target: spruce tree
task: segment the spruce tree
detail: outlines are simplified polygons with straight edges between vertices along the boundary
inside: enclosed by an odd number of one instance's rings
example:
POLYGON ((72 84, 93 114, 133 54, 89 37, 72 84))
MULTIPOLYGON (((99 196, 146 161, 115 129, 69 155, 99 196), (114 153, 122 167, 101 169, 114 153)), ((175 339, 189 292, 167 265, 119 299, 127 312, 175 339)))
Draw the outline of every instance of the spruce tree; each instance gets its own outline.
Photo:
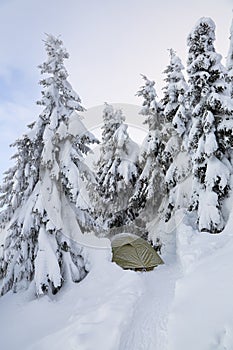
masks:
POLYGON ((170 63, 164 72, 166 76, 165 80, 167 84, 164 89, 164 96, 161 102, 163 110, 164 122, 162 133, 165 144, 164 150, 162 151, 159 159, 164 172, 166 194, 164 198, 161 210, 163 213, 165 221, 168 221, 174 208, 179 208, 182 204, 183 199, 178 197, 180 183, 190 174, 190 158, 186 150, 186 141, 189 118, 189 112, 187 108, 187 99, 186 94, 188 87, 182 72, 184 68, 179 57, 176 55, 175 51, 171 49, 170 52, 170 63))
POLYGON ((84 156, 89 150, 89 144, 95 141, 94 136, 88 132, 80 119, 78 112, 83 110, 79 96, 75 92, 67 79, 68 75, 63 61, 68 58, 68 54, 59 38, 48 35, 45 42, 45 47, 47 54, 47 61, 38 67, 45 76, 40 83, 43 87, 42 99, 37 103, 45 107, 36 122, 30 125, 30 130, 13 145, 18 149, 15 156, 16 165, 8 173, 1 189, 2 195, 1 204, 6 206, 11 213, 11 217, 1 259, 0 271, 2 280, 1 295, 10 290, 16 291, 22 288, 27 288, 32 281, 37 295, 48 293, 56 293, 61 287, 65 281, 80 281, 86 273, 83 255, 83 247, 76 242, 82 236, 78 222, 81 214, 76 204, 79 193, 79 178, 92 176, 84 161, 84 156))
POLYGON ((226 66, 228 75, 228 79, 230 86, 231 97, 233 97, 233 19, 231 24, 230 31, 230 42, 229 49, 226 62, 226 66))
POLYGON ((187 84, 184 78, 182 71, 184 68, 179 57, 175 53, 171 48, 170 53, 170 63, 167 68, 164 72, 166 76, 165 80, 167 84, 164 88, 164 96, 161 101, 161 105, 163 113, 164 120, 163 121, 162 136, 165 143, 165 147, 161 154, 161 164, 164 168, 165 174, 173 161, 181 146, 182 137, 186 131, 188 119, 188 115, 187 110, 185 105, 186 101, 185 95, 187 90, 187 84))
POLYGON ((229 156, 229 152, 233 144, 232 132, 233 124, 232 115, 233 107, 226 81, 226 71, 221 63, 221 55, 217 54, 214 47, 215 33, 215 23, 209 18, 204 17, 199 20, 194 28, 188 36, 188 65, 187 70, 189 77, 189 90, 188 94, 192 116, 192 125, 189 134, 189 148, 192 153, 193 173, 193 181, 192 198, 190 210, 197 212, 197 220, 199 230, 214 233, 220 232, 224 228, 225 220, 222 206, 224 198, 227 196, 229 189, 229 180, 231 168, 229 156))
POLYGON ((150 81, 146 76, 142 76, 145 82, 145 86, 144 84, 137 93, 138 96, 143 98, 142 108, 140 112, 145 118, 144 124, 148 124, 148 133, 141 147, 139 159, 139 165, 141 169, 141 173, 137 181, 134 194, 130 200, 130 206, 135 213, 139 213, 144 208, 143 212, 148 215, 149 220, 153 216, 155 209, 160 203, 164 184, 164 175, 159 163, 159 156, 164 148, 164 143, 162 139, 162 124, 163 120, 160 107, 157 101, 157 95, 154 86, 154 81, 150 81))
POLYGON ((103 121, 102 144, 100 148, 100 155, 96 165, 97 180, 96 187, 96 192, 93 192, 92 197, 93 204, 96 209, 96 214, 99 219, 102 218, 102 224, 107 231, 112 227, 118 227, 124 225, 128 220, 128 203, 129 199, 132 195, 138 172, 138 145, 130 139, 127 129, 129 127, 124 123, 125 118, 121 110, 114 110, 113 106, 106 103, 103 113, 103 121))

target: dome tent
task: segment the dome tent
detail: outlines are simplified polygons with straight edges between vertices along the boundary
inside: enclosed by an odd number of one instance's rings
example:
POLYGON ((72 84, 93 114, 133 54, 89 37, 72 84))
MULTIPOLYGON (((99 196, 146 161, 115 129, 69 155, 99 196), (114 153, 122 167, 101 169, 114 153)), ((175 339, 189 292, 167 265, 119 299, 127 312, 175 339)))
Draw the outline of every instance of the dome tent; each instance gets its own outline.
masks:
POLYGON ((133 234, 127 233, 122 233, 114 236, 111 241, 113 257, 112 256, 112 261, 115 262, 124 269, 130 269, 139 271, 150 270, 159 265, 164 263, 163 261, 155 250, 147 241, 140 237, 133 234))

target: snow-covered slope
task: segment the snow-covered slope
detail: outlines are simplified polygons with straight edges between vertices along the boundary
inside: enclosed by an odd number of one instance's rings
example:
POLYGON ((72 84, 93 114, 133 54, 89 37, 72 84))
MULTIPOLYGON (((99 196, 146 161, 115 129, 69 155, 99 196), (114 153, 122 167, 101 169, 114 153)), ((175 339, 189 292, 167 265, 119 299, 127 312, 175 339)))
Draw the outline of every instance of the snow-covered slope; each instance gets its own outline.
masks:
MULTIPOLYGON (((177 211, 175 220, 177 224, 172 232, 176 237, 176 244, 170 244, 170 250, 164 255, 165 264, 148 273, 125 271, 110 261, 109 251, 98 249, 93 254, 92 267, 89 274, 81 283, 68 285, 51 300, 46 297, 36 299, 28 292, 13 294, 11 292, 0 298, 0 325, 1 333, 0 348, 6 350, 70 350, 74 349, 83 350, 188 350, 233 350, 233 281, 232 277, 233 265, 233 236, 232 232, 233 212, 231 211, 227 226, 222 234, 214 235, 193 231, 191 218, 187 221, 184 210, 177 211)), ((232 203, 231 197, 228 204, 232 203)))
POLYGON ((152 272, 144 273, 139 276, 144 287, 142 294, 135 305, 133 316, 130 324, 126 326, 122 334, 119 350, 160 350, 167 349, 167 344, 168 340, 167 333, 168 316, 170 311, 172 302, 174 297, 175 285, 177 279, 180 275, 180 270, 178 264, 171 264, 160 266, 152 272))
POLYGON ((29 293, 19 293, 14 295, 10 292, 0 299, 0 325, 1 333, 0 348, 6 350, 71 350, 75 349, 82 350, 100 349, 105 350, 118 350, 121 332, 131 320, 135 303, 142 292, 142 282, 138 274, 131 271, 125 271, 115 264, 109 262, 104 251, 98 251, 98 257, 95 261, 94 267, 84 280, 78 284, 71 284, 52 300, 45 297, 36 300, 31 298, 29 293))
MULTIPOLYGON (((169 340, 168 345, 168 350, 181 350, 185 349, 194 350, 229 350, 233 349, 233 304, 232 300, 233 290, 233 280, 232 276, 233 266, 233 235, 232 231, 233 219, 233 214, 229 219, 228 224, 222 234, 218 235, 211 235, 207 233, 197 233, 187 222, 180 225, 177 230, 177 250, 183 272, 181 278, 177 280, 172 310, 169 316, 167 340, 169 340)), ((182 211, 176 215, 183 216, 182 211)))

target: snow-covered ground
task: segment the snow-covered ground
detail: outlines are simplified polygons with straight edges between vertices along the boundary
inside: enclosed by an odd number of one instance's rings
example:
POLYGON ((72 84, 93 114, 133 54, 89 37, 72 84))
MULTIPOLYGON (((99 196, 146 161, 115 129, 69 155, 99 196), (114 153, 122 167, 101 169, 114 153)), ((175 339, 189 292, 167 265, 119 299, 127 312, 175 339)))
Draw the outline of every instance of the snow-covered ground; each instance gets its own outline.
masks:
POLYGON ((11 292, 0 298, 0 327, 1 333, 0 348, 6 350, 97 350, 208 350, 233 350, 233 280, 232 276, 233 266, 233 215, 230 215, 227 227, 222 234, 212 235, 205 233, 198 233, 192 229, 189 221, 183 219, 185 214, 181 209, 176 218, 179 224, 173 234, 176 235, 176 250, 174 256, 163 265, 151 272, 143 273, 123 270, 114 263, 111 263, 104 253, 100 253, 91 271, 81 283, 68 285, 51 300, 45 296, 35 300, 30 291, 13 294, 11 292))
POLYGON ((233 349, 233 304, 232 300, 233 290, 233 280, 232 276, 233 266, 233 234, 232 230, 233 224, 233 212, 229 219, 228 224, 224 231, 218 235, 211 235, 207 233, 199 233, 193 230, 189 224, 182 223, 177 230, 177 253, 180 260, 182 271, 182 277, 176 281, 175 295, 173 302, 173 306, 169 316, 167 337, 169 350, 181 350, 185 349, 194 350, 229 350, 233 349))
POLYGON ((142 282, 137 274, 130 271, 125 271, 116 265, 106 261, 107 262, 101 264, 102 270, 97 265, 80 284, 67 286, 66 290, 57 295, 53 300, 43 297, 34 301, 30 298, 29 293, 22 293, 13 295, 9 293, 0 299, 0 323, 1 335, 0 348, 6 350, 47 350, 51 349, 55 350, 71 350, 75 349, 82 350, 92 349, 113 350, 118 349, 122 330, 130 321, 134 309, 134 305, 142 292, 142 282))
POLYGON ((140 298, 138 298, 134 311, 132 319, 128 326, 123 330, 119 350, 123 349, 132 350, 144 350, 167 349, 167 323, 169 314, 174 296, 175 287, 175 283, 180 274, 178 264, 167 266, 163 265, 151 272, 141 274, 140 278, 144 287, 144 290, 140 298))

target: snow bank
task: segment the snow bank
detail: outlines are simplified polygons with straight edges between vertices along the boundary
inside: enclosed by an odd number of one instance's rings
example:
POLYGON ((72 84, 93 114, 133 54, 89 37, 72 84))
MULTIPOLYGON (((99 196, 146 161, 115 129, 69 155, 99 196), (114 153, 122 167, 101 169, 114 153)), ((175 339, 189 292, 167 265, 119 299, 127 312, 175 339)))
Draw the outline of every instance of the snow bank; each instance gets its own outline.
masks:
MULTIPOLYGON (((212 235, 204 232, 200 233, 193 230, 189 222, 182 222, 177 229, 177 253, 180 260, 183 271, 183 277, 178 280, 176 284, 175 294, 172 311, 169 316, 168 329, 169 350, 224 350, 233 350, 233 305, 232 301, 233 289, 233 280, 231 277, 233 269, 233 260, 232 253, 233 249, 232 218, 230 218, 227 226, 223 233, 218 235, 212 235)), ((182 210, 176 214, 183 216, 182 210)))
POLYGON ((55 296, 55 301, 50 300, 46 297, 31 301, 26 297, 26 293, 18 293, 13 296, 9 293, 0 299, 0 307, 1 311, 0 320, 1 337, 0 348, 7 350, 13 349, 22 350, 47 350, 51 349, 62 350, 91 350, 95 349, 108 350, 114 350, 119 349, 120 338, 122 331, 130 321, 135 304, 142 292, 142 282, 137 273, 130 271, 125 271, 115 264, 109 261, 109 251, 101 249, 95 250, 90 248, 89 257, 92 265, 91 271, 83 281, 77 284, 66 285, 66 289, 55 296), (9 336, 9 324, 11 332, 9 336))
POLYGON ((94 349, 109 350, 118 349, 119 342, 122 329, 129 320, 133 309, 132 306, 140 294, 140 281, 136 273, 124 271, 114 264, 106 263, 103 269, 93 269, 86 278, 75 291, 73 290, 66 295, 66 302, 70 299, 73 303, 73 309, 72 313, 64 326, 56 332, 49 335, 39 341, 29 348, 32 350, 54 349, 59 350, 69 349, 90 350, 94 349))
POLYGON ((137 306, 134 310, 134 313, 130 323, 123 331, 120 344, 118 350, 168 350, 167 345, 167 320, 170 310, 174 295, 174 289, 175 283, 180 274, 179 267, 175 264, 166 265, 166 264, 158 267, 151 272, 141 273, 139 276, 143 283, 144 288, 143 293, 137 302, 137 306))
MULTIPOLYGON (((77 284, 66 284, 63 290, 51 300, 46 297, 30 300, 30 292, 14 294, 8 293, 0 299, 0 320, 1 338, 0 347, 5 350, 47 350, 51 349, 62 350, 91 350, 95 349, 108 350, 208 350, 233 350, 233 279, 231 278, 233 269, 233 212, 230 208, 230 199, 227 207, 231 212, 227 226, 222 234, 199 233, 193 229, 192 216, 187 217, 185 210, 178 210, 169 228, 167 223, 162 230, 167 232, 170 249, 170 260, 168 248, 166 254, 166 264, 149 273, 138 273, 123 270, 111 261, 111 249, 85 248, 85 258, 89 263, 89 273, 83 281, 77 284), (173 255, 174 248, 176 250, 178 263, 173 255)), ((151 230, 156 229, 156 222, 152 222, 151 230)))

